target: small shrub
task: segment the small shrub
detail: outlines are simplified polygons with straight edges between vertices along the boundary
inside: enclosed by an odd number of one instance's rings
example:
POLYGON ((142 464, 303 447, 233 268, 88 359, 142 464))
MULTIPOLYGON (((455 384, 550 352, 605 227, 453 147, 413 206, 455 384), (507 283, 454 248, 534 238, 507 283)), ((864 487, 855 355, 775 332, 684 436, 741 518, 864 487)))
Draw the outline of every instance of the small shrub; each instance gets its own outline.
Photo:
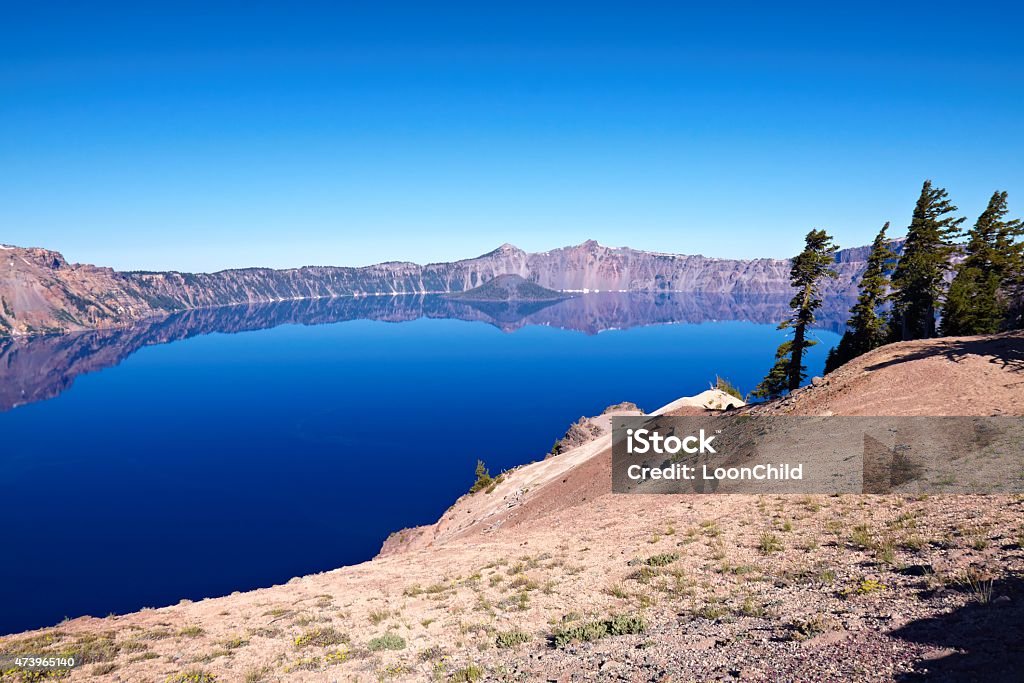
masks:
POLYGON ((527 591, 536 590, 538 586, 537 582, 531 579, 524 574, 518 574, 508 583, 509 589, 521 589, 527 591))
POLYGON ((259 668, 250 670, 244 675, 244 683, 262 683, 269 678, 273 671, 269 666, 264 666, 259 668))
POLYGON ((577 641, 588 642, 611 636, 641 633, 646 630, 646 623, 640 615, 619 615, 606 620, 593 621, 567 626, 556 630, 552 635, 552 641, 555 647, 563 647, 569 643, 577 641))
POLYGON ((919 552, 924 549, 926 544, 924 540, 918 536, 908 536, 900 541, 899 545, 904 550, 914 552, 919 552))
POLYGON ((608 627, 605 621, 594 621, 569 626, 556 630, 552 635, 552 639, 555 647, 562 647, 572 642, 577 641, 587 642, 596 640, 608 636, 608 627))
POLYGON ((653 579, 659 576, 660 572, 652 567, 646 566, 642 566, 641 568, 633 572, 627 576, 628 579, 637 581, 644 584, 648 583, 653 579))
POLYGON ((823 585, 830 585, 836 581, 836 575, 835 571, 829 568, 823 568, 818 573, 818 581, 823 585))
POLYGON ((763 617, 766 612, 764 605, 758 602, 751 596, 747 596, 742 604, 737 611, 740 615, 751 617, 763 617))
POLYGON ((702 606, 696 613, 697 616, 711 621, 717 621, 727 614, 727 610, 722 605, 714 603, 709 603, 702 606))
POLYGON ((519 645, 531 641, 531 635, 519 630, 510 630, 512 631, 501 632, 496 635, 496 646, 499 648, 513 648, 519 645))
POLYGON ((613 617, 607 622, 609 633, 614 636, 643 633, 646 629, 646 624, 643 618, 638 615, 619 615, 613 617))
POLYGON ((624 599, 629 597, 629 594, 627 590, 619 584, 613 584, 605 589, 605 593, 615 598, 624 599))
POLYGON ((455 683, 471 683, 482 679, 485 673, 483 668, 475 664, 472 664, 457 670, 452 673, 449 680, 455 683))
POLYGON ((993 579, 983 574, 978 570, 972 567, 967 570, 964 577, 963 583, 972 595, 975 601, 981 604, 986 605, 992 603, 993 593, 993 579))
POLYGON ((743 401, 743 395, 738 388, 727 379, 720 376, 716 376, 714 388, 743 401))
POLYGON ((678 560, 680 556, 676 553, 664 553, 649 557, 645 561, 645 565, 652 567, 659 567, 666 566, 678 560))
POLYGON ((181 629, 177 634, 182 637, 196 637, 200 636, 204 634, 204 629, 197 625, 191 625, 181 629))
POLYGON ((320 668, 321 664, 319 657, 311 657, 309 658, 302 658, 285 666, 284 671, 286 673, 291 673, 295 671, 314 671, 320 668))
POLYGON ((854 546, 861 549, 871 548, 874 544, 874 540, 868 527, 864 524, 854 526, 850 536, 850 543, 854 546))
POLYGON ((380 610, 374 610, 369 613, 369 619, 372 625, 377 625, 391 616, 391 611, 384 609, 380 610))
POLYGON ((895 564, 896 560, 894 545, 890 542, 886 542, 879 545, 876 550, 876 557, 880 563, 891 565, 895 564))
POLYGON ((325 647, 349 642, 349 636, 330 627, 323 627, 314 629, 307 631, 294 639, 294 643, 297 648, 312 647, 325 647))
POLYGON ((700 523, 700 527, 703 529, 702 534, 709 538, 718 538, 722 533, 716 522, 709 520, 705 520, 700 523))
POLYGON ((867 595, 886 590, 886 586, 876 579, 869 578, 865 578, 854 586, 845 589, 840 593, 844 597, 849 597, 857 595, 867 595))
POLYGON ((800 641, 805 640, 829 631, 834 630, 837 626, 834 619, 826 615, 819 614, 813 616, 806 620, 796 620, 787 625, 790 630, 790 639, 800 641))
POLYGON ((223 643, 224 648, 228 650, 238 649, 245 646, 249 645, 249 640, 241 637, 236 637, 229 639, 223 643))
POLYGON ((782 543, 778 536, 773 533, 765 531, 761 533, 759 540, 758 548, 760 552, 766 555, 775 552, 781 551, 783 547, 782 543))
POLYGON ((389 632, 370 640, 367 646, 370 651, 393 650, 401 650, 406 648, 406 642, 404 638, 396 634, 389 632))

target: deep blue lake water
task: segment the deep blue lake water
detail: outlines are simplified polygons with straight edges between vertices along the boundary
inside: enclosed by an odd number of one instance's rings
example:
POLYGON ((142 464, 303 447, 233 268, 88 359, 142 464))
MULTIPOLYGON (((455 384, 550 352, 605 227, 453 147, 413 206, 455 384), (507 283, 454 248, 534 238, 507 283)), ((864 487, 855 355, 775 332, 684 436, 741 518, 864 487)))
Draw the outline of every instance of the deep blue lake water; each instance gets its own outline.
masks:
MULTIPOLYGON (((56 623, 66 616, 106 615, 255 588, 371 558, 391 530, 434 521, 471 484, 478 457, 494 472, 541 458, 572 421, 627 399, 650 411, 678 397, 703 391, 718 373, 748 392, 767 371, 782 335, 773 323, 785 315, 785 300, 608 295, 588 295, 546 307, 470 306, 428 296, 299 302, 194 312, 124 330, 0 343, 0 515, 6 530, 5 559, 0 565, 0 633, 56 623)), ((810 375, 820 374, 826 351, 838 341, 839 315, 826 315, 807 363, 810 375)))

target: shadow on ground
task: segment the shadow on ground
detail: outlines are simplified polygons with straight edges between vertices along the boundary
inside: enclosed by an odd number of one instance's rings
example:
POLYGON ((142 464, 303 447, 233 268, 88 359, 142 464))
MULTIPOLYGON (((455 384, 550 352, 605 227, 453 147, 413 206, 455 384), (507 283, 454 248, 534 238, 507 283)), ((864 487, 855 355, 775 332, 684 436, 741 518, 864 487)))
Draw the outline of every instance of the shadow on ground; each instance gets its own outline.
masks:
POLYGON ((1004 369, 1014 372, 1024 372, 1024 334, 1016 332, 992 338, 970 339, 936 339, 937 346, 925 348, 918 351, 907 353, 887 361, 868 366, 867 370, 876 370, 911 361, 933 357, 938 352, 945 356, 952 362, 959 362, 967 356, 990 356, 989 362, 1000 365, 1004 369))
POLYGON ((909 682, 914 681, 982 681, 986 683, 1024 680, 1024 577, 1014 576, 993 582, 991 603, 972 602, 952 612, 914 621, 892 632, 890 636, 914 643, 932 646, 940 650, 940 656, 919 663, 917 672, 898 680, 909 682), (949 650, 948 654, 941 654, 941 650, 949 650))

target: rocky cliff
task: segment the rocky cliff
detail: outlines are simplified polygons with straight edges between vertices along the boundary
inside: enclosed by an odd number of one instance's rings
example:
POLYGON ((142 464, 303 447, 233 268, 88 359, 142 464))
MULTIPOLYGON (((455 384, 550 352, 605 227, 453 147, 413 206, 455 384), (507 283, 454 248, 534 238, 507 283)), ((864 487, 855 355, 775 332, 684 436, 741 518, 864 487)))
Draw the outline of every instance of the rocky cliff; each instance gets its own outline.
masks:
MULTIPOLYGON (((69 263, 58 252, 37 248, 0 247, 0 337, 119 327, 132 322, 183 310, 241 304, 348 296, 459 292, 471 289, 504 274, 515 274, 548 289, 565 291, 689 292, 710 294, 783 295, 790 293, 788 259, 734 260, 648 252, 625 248, 612 248, 591 241, 542 253, 529 253, 508 244, 474 259, 424 265, 402 262, 389 262, 360 268, 316 266, 278 270, 262 268, 233 269, 212 273, 148 272, 118 272, 109 268, 69 263)), ((847 298, 853 294, 867 254, 863 249, 839 251, 835 261, 839 276, 826 284, 825 297, 847 298)))

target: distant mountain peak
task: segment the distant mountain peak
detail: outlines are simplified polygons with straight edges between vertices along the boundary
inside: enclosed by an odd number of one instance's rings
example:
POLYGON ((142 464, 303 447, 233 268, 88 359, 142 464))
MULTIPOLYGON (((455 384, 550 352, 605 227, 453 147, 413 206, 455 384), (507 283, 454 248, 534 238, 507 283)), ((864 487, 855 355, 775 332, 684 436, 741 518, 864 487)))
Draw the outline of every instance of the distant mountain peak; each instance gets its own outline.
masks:
POLYGON ((515 245, 506 242, 490 252, 483 255, 484 256, 504 255, 515 254, 525 254, 525 251, 515 245))

